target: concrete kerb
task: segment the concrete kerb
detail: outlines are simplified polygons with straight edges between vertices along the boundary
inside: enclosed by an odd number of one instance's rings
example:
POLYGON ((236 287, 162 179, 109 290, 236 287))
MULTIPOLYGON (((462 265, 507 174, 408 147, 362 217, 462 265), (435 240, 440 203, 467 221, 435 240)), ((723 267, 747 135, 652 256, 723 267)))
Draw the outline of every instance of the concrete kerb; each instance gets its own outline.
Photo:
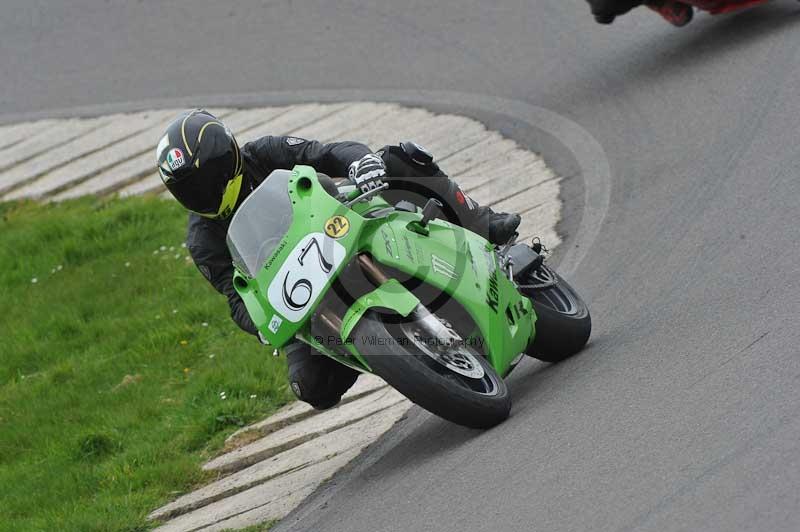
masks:
MULTIPOLYGON (((235 431, 226 440, 226 445, 234 446, 239 439, 250 433, 256 433, 262 437, 281 429, 289 425, 320 414, 320 411, 314 409, 307 403, 298 401, 287 405, 266 419, 235 431)), ((361 375, 355 385, 343 395, 340 406, 361 398, 375 391, 388 386, 383 380, 376 376, 370 375, 361 375)))

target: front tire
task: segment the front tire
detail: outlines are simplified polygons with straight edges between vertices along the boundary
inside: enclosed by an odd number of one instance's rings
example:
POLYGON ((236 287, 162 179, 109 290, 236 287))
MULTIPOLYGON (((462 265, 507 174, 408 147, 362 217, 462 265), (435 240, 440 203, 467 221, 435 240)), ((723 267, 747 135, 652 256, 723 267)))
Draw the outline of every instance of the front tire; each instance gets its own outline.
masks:
POLYGON ((543 264, 520 284, 520 290, 531 299, 537 318, 535 339, 526 354, 543 361, 553 363, 561 361, 578 352, 586 345, 591 333, 591 318, 587 305, 570 285, 557 273, 543 264))
POLYGON ((472 428, 485 429, 499 424, 509 416, 511 401, 505 382, 499 377, 486 359, 463 343, 453 350, 446 364, 433 357, 429 342, 419 339, 419 322, 386 323, 377 312, 369 311, 361 319, 351 335, 358 350, 375 373, 413 402, 432 413, 454 423, 472 428))

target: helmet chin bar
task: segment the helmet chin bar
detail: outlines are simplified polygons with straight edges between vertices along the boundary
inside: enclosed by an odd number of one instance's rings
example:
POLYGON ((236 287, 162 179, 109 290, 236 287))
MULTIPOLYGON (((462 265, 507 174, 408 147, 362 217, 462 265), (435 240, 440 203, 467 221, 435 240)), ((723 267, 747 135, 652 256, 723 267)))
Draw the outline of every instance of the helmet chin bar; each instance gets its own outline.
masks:
POLYGON ((243 179, 241 172, 227 183, 222 198, 219 209, 216 213, 203 213, 192 211, 201 216, 213 219, 224 219, 231 216, 238 202, 240 192, 243 179))

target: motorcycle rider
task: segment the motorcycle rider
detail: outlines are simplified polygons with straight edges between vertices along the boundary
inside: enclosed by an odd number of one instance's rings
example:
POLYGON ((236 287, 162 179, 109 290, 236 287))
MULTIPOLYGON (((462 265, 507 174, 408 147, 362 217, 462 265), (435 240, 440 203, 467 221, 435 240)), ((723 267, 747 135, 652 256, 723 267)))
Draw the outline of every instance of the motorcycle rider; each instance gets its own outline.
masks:
MULTIPOLYGON (((258 332, 232 282, 234 270, 226 241, 227 229, 232 215, 245 198, 275 169, 290 169, 299 164, 312 166, 319 172, 336 177, 348 175, 363 191, 383 182, 388 183, 390 192, 384 196, 402 196, 417 203, 433 196, 443 203, 443 214, 449 220, 475 232, 498 244, 508 242, 521 221, 518 214, 494 213, 490 208, 480 206, 443 173, 425 149, 411 142, 385 147, 374 153, 366 145, 349 141, 324 144, 317 141, 288 136, 266 136, 245 144, 240 148, 229 129, 208 111, 197 109, 181 114, 169 124, 157 147, 157 163, 159 175, 169 191, 189 212, 187 247, 199 271, 219 292, 227 297, 232 319, 245 331, 256 336, 258 332)), ((338 403, 343 393, 354 384, 359 373, 315 352, 306 344, 297 341, 283 348, 287 356, 290 384, 297 397, 318 409, 330 408, 338 403)))
POLYGON ((657 12, 666 20, 675 26, 682 27, 692 21, 694 11, 692 6, 676 0, 586 0, 590 5, 592 13, 599 24, 611 24, 617 16, 625 14, 635 8, 644 5, 657 12))

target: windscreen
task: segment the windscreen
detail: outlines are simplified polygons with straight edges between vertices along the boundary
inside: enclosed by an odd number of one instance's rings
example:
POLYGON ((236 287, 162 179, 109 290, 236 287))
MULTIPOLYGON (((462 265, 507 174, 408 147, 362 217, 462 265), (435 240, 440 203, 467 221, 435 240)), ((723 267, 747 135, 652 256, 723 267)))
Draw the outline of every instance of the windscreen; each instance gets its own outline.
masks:
POLYGON ((244 274, 254 277, 265 264, 289 229, 292 222, 292 205, 288 191, 288 184, 293 172, 286 170, 275 170, 246 198, 234 215, 228 230, 227 243, 235 266, 244 274))

